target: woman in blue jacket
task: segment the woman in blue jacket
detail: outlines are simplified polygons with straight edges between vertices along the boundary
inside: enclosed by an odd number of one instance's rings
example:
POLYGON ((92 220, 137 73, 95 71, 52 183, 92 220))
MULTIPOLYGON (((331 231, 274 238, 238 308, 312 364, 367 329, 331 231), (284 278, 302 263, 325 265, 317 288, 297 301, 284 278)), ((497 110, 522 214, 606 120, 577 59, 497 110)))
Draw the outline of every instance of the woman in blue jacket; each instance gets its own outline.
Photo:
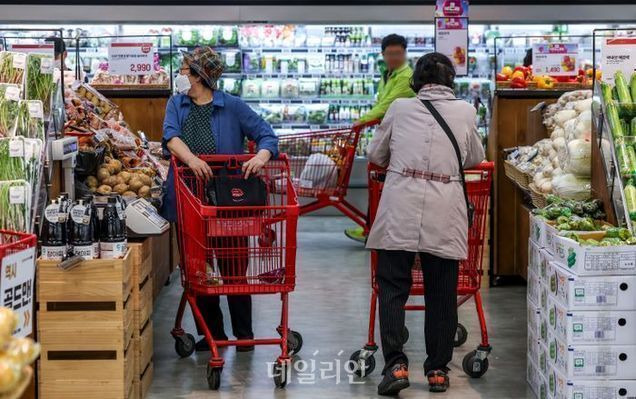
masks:
MULTIPOLYGON (((189 167, 199 178, 206 179, 213 175, 209 165, 196 156, 200 154, 244 154, 244 142, 246 137, 256 142, 259 150, 254 157, 243 165, 243 171, 246 177, 259 171, 270 159, 278 155, 278 140, 271 127, 244 102, 238 98, 217 90, 217 83, 223 71, 223 62, 219 55, 209 47, 197 48, 193 53, 184 53, 184 59, 175 82, 177 94, 171 97, 167 105, 163 128, 163 148, 189 167)), ((251 296, 232 295, 228 297, 233 333, 237 339, 252 339, 251 296)), ((223 325, 223 317, 219 304, 219 296, 197 297, 197 304, 215 340, 227 340, 223 325)), ((170 170, 166 184, 166 192, 162 209, 162 215, 171 222, 176 222, 176 197, 172 168, 170 170)), ((196 351, 210 350, 204 338, 196 343, 196 351)), ((246 270, 248 261, 239 259, 239 268, 246 270)), ((253 347, 239 347, 239 351, 253 350, 253 347)), ((226 266, 230 269, 236 270, 236 264, 226 266)), ((222 268, 225 260, 219 259, 222 268)), ((203 335, 202 331, 198 326, 199 334, 203 335)), ((238 263, 234 258, 231 263, 238 263)))

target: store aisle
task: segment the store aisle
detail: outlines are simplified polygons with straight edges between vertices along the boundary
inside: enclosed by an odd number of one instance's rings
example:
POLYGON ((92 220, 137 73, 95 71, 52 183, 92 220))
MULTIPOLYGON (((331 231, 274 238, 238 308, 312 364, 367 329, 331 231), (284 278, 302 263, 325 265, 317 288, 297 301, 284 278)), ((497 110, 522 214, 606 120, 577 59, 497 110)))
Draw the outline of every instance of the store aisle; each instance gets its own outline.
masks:
MULTIPOLYGON (((154 379, 149 399, 198 398, 284 398, 291 399, 374 398, 382 366, 381 353, 375 354, 378 364, 374 373, 363 382, 356 378, 351 385, 343 366, 352 352, 364 345, 368 323, 369 283, 368 253, 344 237, 342 230, 351 224, 344 218, 309 218, 302 218, 299 226, 298 281, 297 291, 292 294, 290 327, 304 334, 304 346, 296 361, 306 361, 305 375, 292 375, 292 380, 285 390, 276 390, 268 372, 268 362, 273 362, 280 351, 272 346, 258 346, 254 352, 237 354, 234 347, 221 350, 226 362, 222 375, 221 389, 217 392, 208 391, 205 373, 209 352, 197 354, 185 359, 179 359, 174 351, 174 342, 170 334, 181 290, 177 274, 173 274, 171 286, 165 287, 157 301, 154 314, 154 379), (340 365, 340 378, 335 378, 338 361, 340 365), (321 373, 332 377, 322 379, 321 373)), ((461 369, 462 356, 477 345, 479 330, 472 300, 460 309, 460 320, 469 330, 468 342, 455 352, 451 375, 451 389, 445 394, 429 395, 421 365, 424 359, 423 314, 407 312, 407 322, 411 336, 406 348, 411 361, 411 388, 402 392, 401 398, 477 398, 500 399, 533 397, 526 387, 526 334, 525 287, 484 290, 485 304, 493 349, 488 373, 481 380, 470 380, 461 369)), ((277 296, 258 297, 254 304, 255 331, 257 335, 272 334, 279 315, 280 301, 277 296)), ((185 325, 192 334, 195 330, 189 311, 185 325)), ((226 331, 230 336, 231 330, 227 319, 226 331)))

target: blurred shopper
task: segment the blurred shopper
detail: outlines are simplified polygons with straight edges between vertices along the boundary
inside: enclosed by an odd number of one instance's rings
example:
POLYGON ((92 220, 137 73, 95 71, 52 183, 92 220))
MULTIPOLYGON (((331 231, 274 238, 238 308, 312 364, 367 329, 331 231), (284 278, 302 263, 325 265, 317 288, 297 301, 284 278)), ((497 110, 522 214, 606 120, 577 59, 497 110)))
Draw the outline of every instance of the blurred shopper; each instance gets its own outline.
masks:
MULTIPOLYGON (((184 59, 175 82, 177 94, 171 97, 167 105, 163 128, 163 148, 188 166, 199 179, 208 179, 213 175, 210 166, 196 155, 203 154, 243 154, 245 137, 257 142, 258 152, 252 159, 242 165, 246 175, 258 173, 271 157, 278 155, 278 140, 271 127, 242 100, 216 89, 223 70, 223 60, 211 47, 197 48, 193 53, 184 53, 184 59)), ((234 336, 238 339, 253 339, 252 322, 252 302, 250 296, 233 295, 227 297, 234 336)), ((197 298, 197 303, 214 340, 227 340, 223 324, 223 315, 220 308, 218 296, 202 296, 197 298)), ((247 256, 233 256, 217 259, 222 275, 233 277, 245 275, 249 262, 247 256)), ((176 197, 172 167, 166 181, 164 201, 161 212, 163 217, 172 222, 176 221, 176 197)), ((210 350, 204 337, 196 345, 196 351, 210 350)), ((235 245, 229 240, 216 242, 216 246, 223 247, 235 245)), ((237 346, 237 351, 252 351, 254 346, 237 346)), ((198 326, 199 335, 203 335, 202 329, 198 326)))
MULTIPOLYGON (((360 118, 355 125, 363 124, 375 120, 382 119, 393 101, 399 98, 408 98, 416 96, 410 85, 413 72, 408 63, 407 56, 407 40, 401 35, 391 34, 383 38, 381 47, 383 57, 387 68, 383 74, 379 84, 376 102, 372 109, 360 118)), ((345 230, 345 234, 352 239, 361 242, 365 242, 366 238, 363 227, 355 227, 345 230)))
POLYGON ((425 288, 425 332, 427 357, 424 367, 431 392, 443 392, 449 387, 448 364, 452 359, 454 337, 457 329, 457 299, 456 294, 459 261, 467 258, 468 210, 461 177, 460 162, 465 169, 479 164, 484 158, 484 152, 476 125, 476 109, 467 102, 456 99, 453 90, 455 73, 451 60, 439 53, 430 53, 419 59, 413 76, 412 87, 418 98, 396 100, 389 108, 368 149, 369 162, 388 167, 386 179, 376 219, 369 235, 367 247, 378 250, 379 315, 383 356, 385 360, 384 377, 378 388, 378 394, 392 395, 409 386, 407 356, 403 353, 405 317, 404 309, 412 283, 411 270, 416 256, 420 256, 425 288), (457 143, 461 157, 460 161, 449 136, 441 126, 446 123, 457 143))

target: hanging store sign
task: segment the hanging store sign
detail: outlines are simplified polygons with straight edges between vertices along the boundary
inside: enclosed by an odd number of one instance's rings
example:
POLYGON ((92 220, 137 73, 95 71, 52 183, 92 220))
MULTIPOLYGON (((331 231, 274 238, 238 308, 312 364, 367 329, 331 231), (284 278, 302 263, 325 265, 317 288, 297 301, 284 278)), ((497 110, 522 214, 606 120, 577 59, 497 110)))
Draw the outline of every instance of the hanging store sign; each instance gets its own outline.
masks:
POLYGON ((617 71, 621 70, 625 76, 629 77, 632 73, 636 72, 636 37, 622 37, 620 38, 604 38, 601 45, 601 57, 600 66, 603 76, 603 81, 614 84, 614 76, 617 71))
POLYGON ((153 73, 154 57, 153 47, 152 43, 133 43, 115 42, 110 44, 108 51, 108 70, 111 75, 147 75, 153 73))
POLYGON ((533 74, 538 75, 563 76, 575 76, 578 72, 578 68, 579 48, 577 43, 538 43, 533 45, 532 50, 533 74))
POLYGON ((52 57, 54 54, 54 44, 8 44, 9 51, 24 53, 31 53, 46 54, 52 57))
POLYGON ((33 311, 34 293, 35 285, 34 281, 35 273, 35 246, 4 257, 2 260, 0 271, 0 307, 6 307, 13 310, 18 315, 18 323, 13 335, 17 337, 25 337, 31 334, 33 330, 33 311))
POLYGON ((435 18, 435 51, 446 55, 453 63, 457 76, 463 76, 468 74, 468 18, 455 18, 435 18))
POLYGON ((465 18, 468 17, 468 11, 469 5, 468 0, 436 0, 435 15, 436 18, 443 17, 461 17, 465 18))

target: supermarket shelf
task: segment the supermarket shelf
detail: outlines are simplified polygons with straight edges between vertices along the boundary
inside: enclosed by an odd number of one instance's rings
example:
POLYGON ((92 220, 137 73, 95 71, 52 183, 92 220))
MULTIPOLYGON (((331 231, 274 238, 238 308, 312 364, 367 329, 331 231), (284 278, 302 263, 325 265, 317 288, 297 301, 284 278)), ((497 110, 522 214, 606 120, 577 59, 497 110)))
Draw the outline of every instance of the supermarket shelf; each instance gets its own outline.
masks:
POLYGON ((329 73, 257 73, 239 73, 225 74, 222 76, 233 77, 241 77, 250 79, 257 78, 281 78, 285 79, 310 78, 317 78, 321 79, 326 78, 380 78, 382 74, 376 73, 367 73, 331 72, 329 73))
POLYGON ((120 89, 96 89, 105 96, 109 98, 153 98, 162 97, 169 98, 172 94, 172 89, 145 89, 141 88, 137 89, 125 88, 120 89))
POLYGON ((244 101, 248 103, 275 104, 321 104, 326 103, 348 105, 367 105, 374 102, 374 98, 358 99, 330 98, 329 97, 322 97, 318 98, 298 99, 275 99, 243 98, 244 101))
POLYGON ((498 89, 495 91, 495 95, 502 98, 536 98, 551 97, 558 98, 563 94, 567 92, 572 91, 574 89, 562 90, 546 90, 510 89, 498 89))

